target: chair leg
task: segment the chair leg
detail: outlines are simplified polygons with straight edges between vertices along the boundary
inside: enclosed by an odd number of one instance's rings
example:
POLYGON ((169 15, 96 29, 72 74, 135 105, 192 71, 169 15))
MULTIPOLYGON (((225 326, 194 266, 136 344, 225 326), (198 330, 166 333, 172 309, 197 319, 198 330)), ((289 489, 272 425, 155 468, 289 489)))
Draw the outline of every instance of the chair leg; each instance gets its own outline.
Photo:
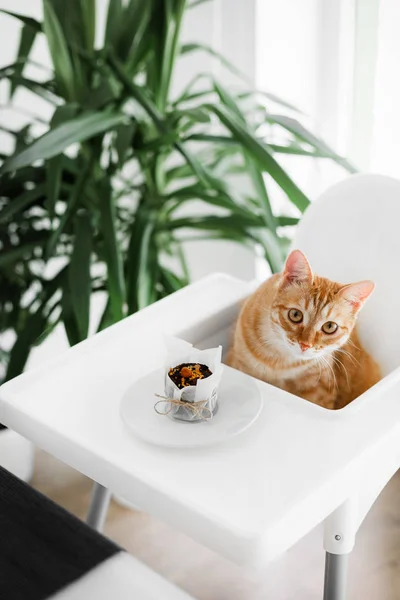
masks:
POLYGON ((326 554, 325 570, 324 591, 323 600, 345 600, 346 598, 347 581, 348 561, 349 554, 332 554, 328 552, 326 554))
POLYGON ((98 531, 102 531, 106 518, 111 496, 111 492, 105 487, 94 481, 94 483, 92 491, 90 504, 86 520, 87 524, 98 531))
POLYGON ((326 518, 324 524, 324 547, 326 554, 325 572, 324 593, 323 600, 346 600, 348 561, 349 556, 354 547, 356 534, 358 526, 358 502, 356 496, 348 499, 326 518))

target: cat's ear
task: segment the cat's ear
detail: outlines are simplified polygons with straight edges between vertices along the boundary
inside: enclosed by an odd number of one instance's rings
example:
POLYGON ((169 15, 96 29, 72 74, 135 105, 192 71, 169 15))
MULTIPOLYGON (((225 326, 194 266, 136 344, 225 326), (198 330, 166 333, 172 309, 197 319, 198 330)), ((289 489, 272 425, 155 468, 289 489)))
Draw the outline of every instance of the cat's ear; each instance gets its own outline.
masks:
POLYGON ((313 275, 311 268, 305 255, 300 250, 293 250, 289 255, 286 261, 283 273, 281 286, 285 286, 294 283, 303 283, 305 282, 312 283, 313 275))
POLYGON ((357 283, 351 284, 345 286, 339 290, 338 295, 343 298, 353 306, 355 310, 359 310, 373 291, 375 287, 375 285, 372 281, 366 280, 357 283))

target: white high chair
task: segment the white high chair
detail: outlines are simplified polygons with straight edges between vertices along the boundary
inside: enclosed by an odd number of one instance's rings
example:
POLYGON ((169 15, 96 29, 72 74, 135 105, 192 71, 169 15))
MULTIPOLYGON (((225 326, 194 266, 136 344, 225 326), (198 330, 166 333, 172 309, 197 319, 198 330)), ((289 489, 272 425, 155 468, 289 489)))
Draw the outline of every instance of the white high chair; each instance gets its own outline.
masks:
MULTIPOLYGON (((360 422, 392 414, 393 422, 399 425, 400 389, 400 278, 399 262, 400 256, 400 182, 385 176, 364 174, 354 176, 330 188, 307 211, 297 230, 294 245, 307 255, 314 272, 340 282, 348 283, 371 278, 377 287, 360 314, 358 325, 361 340, 364 346, 379 363, 384 377, 382 381, 340 412, 358 413, 360 422)), ((400 437, 396 434, 379 441, 385 454, 374 459, 369 466, 367 478, 360 477, 358 493, 346 501, 325 523, 325 548, 327 552, 327 565, 325 599, 330 600, 341 600, 345 595, 345 558, 353 544, 344 544, 338 552, 336 536, 343 537, 349 532, 351 540, 376 498, 400 465, 400 437)))
MULTIPOLYGON (((334 186, 310 207, 297 231, 295 245, 306 253, 315 272, 345 283, 369 278, 376 282, 376 290, 359 316, 361 341, 380 363, 385 377, 355 401, 339 411, 330 411, 268 384, 257 381, 263 401, 262 413, 248 431, 214 447, 187 448, 183 451, 146 444, 128 432, 119 414, 121 399, 133 382, 162 365, 165 358, 163 333, 173 334, 205 349, 221 343, 227 349, 240 304, 252 290, 251 284, 222 274, 214 274, 179 291, 133 315, 0 387, 0 422, 17 431, 48 452, 96 481, 87 522, 101 530, 111 492, 176 528, 238 564, 262 566, 278 557, 323 521, 324 525, 324 547, 327 553, 324 600, 345 600, 347 557, 354 545, 356 533, 373 502, 400 465, 400 320, 397 312, 400 298, 396 261, 400 253, 400 237, 397 231, 400 218, 400 182, 380 176, 360 175, 334 186)), ((226 375, 234 383, 239 374, 226 367, 226 375)), ((150 398, 140 398, 136 401, 150 402, 150 398)), ((244 381, 250 376, 240 373, 244 381)))

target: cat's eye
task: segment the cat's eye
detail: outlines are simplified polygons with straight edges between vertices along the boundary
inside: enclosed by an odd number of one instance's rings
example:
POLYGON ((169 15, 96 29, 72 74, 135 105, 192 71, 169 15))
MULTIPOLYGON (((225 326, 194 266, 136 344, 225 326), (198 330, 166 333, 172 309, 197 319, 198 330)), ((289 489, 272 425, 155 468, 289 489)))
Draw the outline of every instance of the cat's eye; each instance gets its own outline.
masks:
POLYGON ((288 311, 288 318, 294 323, 298 323, 302 322, 303 318, 303 314, 300 310, 293 308, 288 311))
POLYGON ((329 321, 322 326, 322 331, 327 334, 332 334, 336 332, 338 328, 338 326, 335 322, 329 321))

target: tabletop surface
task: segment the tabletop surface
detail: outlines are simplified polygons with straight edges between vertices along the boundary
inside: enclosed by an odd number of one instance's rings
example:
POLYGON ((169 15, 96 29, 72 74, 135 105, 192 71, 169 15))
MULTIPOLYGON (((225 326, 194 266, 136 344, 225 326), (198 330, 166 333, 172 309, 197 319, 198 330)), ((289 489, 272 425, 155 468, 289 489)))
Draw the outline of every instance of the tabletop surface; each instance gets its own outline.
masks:
MULTIPOLYGON (((141 442, 128 432, 119 415, 119 403, 126 389, 138 378, 163 363, 162 333, 171 333, 193 342, 206 339, 218 342, 218 332, 227 329, 237 313, 238 305, 250 292, 249 284, 224 275, 213 275, 184 289, 130 317, 37 368, 0 387, 0 421, 21 433, 40 447, 132 502, 139 508, 158 517, 226 556, 240 563, 258 564, 271 559, 292 545, 351 495, 357 492, 369 478, 371 460, 386 461, 393 449, 393 440, 399 439, 400 405, 397 386, 387 378, 365 394, 353 411, 328 411, 261 382, 264 406, 260 417, 246 432, 223 444, 202 449, 164 449, 141 442)), ((385 476, 389 478, 396 466, 391 466, 385 476)))

